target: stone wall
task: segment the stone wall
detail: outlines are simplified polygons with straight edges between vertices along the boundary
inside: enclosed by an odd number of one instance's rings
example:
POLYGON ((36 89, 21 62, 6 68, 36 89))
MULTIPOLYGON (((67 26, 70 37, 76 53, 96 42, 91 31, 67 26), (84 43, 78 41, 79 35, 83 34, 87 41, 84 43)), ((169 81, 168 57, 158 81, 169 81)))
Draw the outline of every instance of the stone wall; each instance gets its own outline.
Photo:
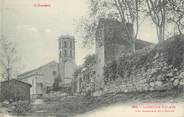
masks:
MULTIPOLYGON (((114 19, 100 19, 96 32, 96 50, 95 50, 97 58, 96 76, 95 85, 95 90, 98 90, 104 87, 103 80, 104 82, 104 69, 103 69, 105 65, 113 61, 118 59, 120 57, 121 53, 123 53, 131 51, 130 44, 129 40, 126 33, 124 25, 120 22, 114 19)), ((135 43, 136 49, 140 49, 151 44, 151 43, 146 42, 141 40, 136 39, 135 43)), ((130 34, 133 34, 133 27, 132 25, 127 23, 127 26, 129 30, 130 34)))
POLYGON ((160 45, 151 46, 137 51, 135 54, 127 54, 121 55, 121 57, 116 61, 112 63, 105 67, 105 78, 106 84, 104 89, 104 93, 119 92, 133 92, 137 91, 140 92, 147 91, 164 90, 168 90, 175 87, 179 87, 184 86, 184 72, 183 63, 184 63, 183 59, 184 51, 183 52, 184 46, 184 39, 179 39, 181 40, 174 39, 176 40, 167 41, 160 45), (180 60, 180 64, 179 66, 175 63, 180 60), (182 44, 176 44, 176 42, 182 44), (171 45, 176 45, 176 48, 175 46, 171 45), (179 56, 177 56, 178 54, 179 52, 179 56))

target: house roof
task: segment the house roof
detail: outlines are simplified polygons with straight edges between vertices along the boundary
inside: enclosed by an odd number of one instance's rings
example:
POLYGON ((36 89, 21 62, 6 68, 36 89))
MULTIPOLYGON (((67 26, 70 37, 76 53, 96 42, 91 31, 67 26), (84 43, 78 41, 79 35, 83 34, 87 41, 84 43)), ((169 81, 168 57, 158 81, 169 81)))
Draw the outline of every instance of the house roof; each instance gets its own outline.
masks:
MULTIPOLYGON (((11 79, 10 81, 9 79, 9 82, 16 81, 14 82, 19 82, 29 86, 32 87, 32 85, 19 80, 15 79, 11 79)), ((1 82, 2 83, 8 82, 8 80, 1 82)))
POLYGON ((58 38, 61 39, 74 39, 74 36, 70 35, 62 35, 58 38))

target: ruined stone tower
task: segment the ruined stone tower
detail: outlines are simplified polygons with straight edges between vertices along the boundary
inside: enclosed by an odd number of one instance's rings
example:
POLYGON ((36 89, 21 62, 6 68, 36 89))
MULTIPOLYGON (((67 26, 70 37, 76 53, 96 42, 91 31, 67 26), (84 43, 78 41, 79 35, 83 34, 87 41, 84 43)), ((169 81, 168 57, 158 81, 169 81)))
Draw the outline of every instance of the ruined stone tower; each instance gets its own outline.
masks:
MULTIPOLYGON (((102 89, 104 85, 104 66, 116 59, 120 56, 122 52, 127 50, 127 52, 130 48, 128 41, 128 38, 126 34, 124 26, 118 21, 114 19, 105 19, 101 18, 99 21, 98 26, 96 32, 96 51, 97 59, 96 57, 97 64, 96 69, 96 90, 102 89)), ((131 34, 133 34, 133 30, 132 25, 127 23, 128 24, 126 24, 129 29, 131 34)))
MULTIPOLYGON (((96 64, 97 62, 96 69, 96 86, 96 90, 101 89, 103 89, 104 85, 104 68, 107 64, 112 62, 113 61, 118 59, 124 53, 130 52, 131 48, 130 41, 129 41, 130 39, 128 38, 126 30, 123 24, 117 20, 115 19, 105 19, 101 18, 99 21, 98 26, 96 32, 96 64)), ((137 50, 145 47, 151 44, 142 40, 136 39, 135 42, 135 49, 137 50)), ((126 23, 126 25, 129 31, 130 35, 133 35, 133 25, 129 23, 126 23)))

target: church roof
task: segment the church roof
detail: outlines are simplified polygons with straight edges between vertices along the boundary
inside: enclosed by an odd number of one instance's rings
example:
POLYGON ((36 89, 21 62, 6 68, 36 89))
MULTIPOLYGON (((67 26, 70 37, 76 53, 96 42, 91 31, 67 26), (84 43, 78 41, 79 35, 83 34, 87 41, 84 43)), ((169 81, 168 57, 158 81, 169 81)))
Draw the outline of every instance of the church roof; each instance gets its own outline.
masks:
POLYGON ((51 64, 59 64, 55 61, 52 61, 39 67, 29 71, 23 73, 17 76, 18 79, 22 79, 27 78, 29 78, 24 76, 28 75, 31 76, 38 75, 40 75, 35 73, 35 72, 42 68, 51 64))

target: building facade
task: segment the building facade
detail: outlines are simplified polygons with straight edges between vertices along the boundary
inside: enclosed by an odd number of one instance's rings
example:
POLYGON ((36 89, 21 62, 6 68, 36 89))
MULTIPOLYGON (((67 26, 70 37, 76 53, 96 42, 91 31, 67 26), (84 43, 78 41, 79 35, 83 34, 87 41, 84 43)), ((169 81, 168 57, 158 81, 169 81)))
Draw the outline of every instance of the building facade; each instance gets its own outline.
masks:
POLYGON ((49 62, 49 63, 39 67, 40 68, 35 69, 31 71, 26 72, 22 74, 18 75, 18 80, 20 80, 31 85, 32 85, 30 92, 30 93, 32 96, 37 95, 42 95, 47 92, 47 90, 51 88, 53 85, 55 79, 58 75, 59 74, 58 67, 58 63, 56 61, 53 61, 49 62))
POLYGON ((90 65, 86 67, 86 66, 81 68, 78 72, 78 73, 74 78, 73 88, 74 90, 73 92, 83 95, 88 95, 92 96, 95 90, 95 86, 96 72, 96 64, 90 64, 90 65))

